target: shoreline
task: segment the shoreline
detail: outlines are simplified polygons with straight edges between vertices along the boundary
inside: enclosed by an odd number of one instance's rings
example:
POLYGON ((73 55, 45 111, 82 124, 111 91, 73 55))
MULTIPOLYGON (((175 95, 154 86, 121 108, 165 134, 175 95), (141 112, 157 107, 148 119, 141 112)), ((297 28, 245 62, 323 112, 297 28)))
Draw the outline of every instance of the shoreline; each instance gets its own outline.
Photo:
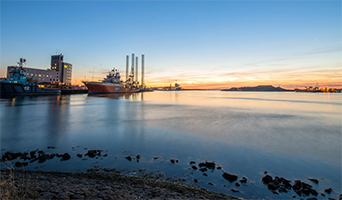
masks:
POLYGON ((33 199, 224 199, 233 200, 242 198, 235 197, 220 193, 216 193, 208 190, 191 185, 183 185, 183 184, 138 177, 114 173, 92 172, 57 172, 35 171, 17 170, 13 169, 11 170, 0 170, 0 188, 2 192, 0 194, 0 199, 10 199, 14 198, 33 199))

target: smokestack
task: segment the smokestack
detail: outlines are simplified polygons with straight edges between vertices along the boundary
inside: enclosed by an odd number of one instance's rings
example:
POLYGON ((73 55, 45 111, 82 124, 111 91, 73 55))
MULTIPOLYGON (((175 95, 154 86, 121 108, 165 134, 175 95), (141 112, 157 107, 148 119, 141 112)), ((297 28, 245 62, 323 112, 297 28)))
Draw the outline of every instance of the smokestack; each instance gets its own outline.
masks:
POLYGON ((136 75, 135 79, 138 83, 138 57, 136 57, 136 73, 135 71, 136 75))
POLYGON ((132 81, 134 81, 134 59, 135 57, 133 52, 132 57, 132 62, 131 71, 132 77, 132 81))
POLYGON ((141 71, 142 75, 141 80, 141 85, 144 85, 144 54, 142 54, 142 73, 141 71))
POLYGON ((128 76, 129 64, 129 55, 127 55, 126 58, 126 79, 124 80, 128 80, 128 76))

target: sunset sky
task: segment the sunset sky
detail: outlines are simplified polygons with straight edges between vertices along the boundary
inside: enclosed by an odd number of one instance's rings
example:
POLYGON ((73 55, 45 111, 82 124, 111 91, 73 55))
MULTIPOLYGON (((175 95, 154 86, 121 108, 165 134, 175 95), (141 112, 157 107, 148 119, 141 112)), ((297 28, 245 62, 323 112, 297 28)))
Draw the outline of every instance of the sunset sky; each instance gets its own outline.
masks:
POLYGON ((145 54, 145 82, 147 86, 164 86, 178 82, 185 88, 210 88, 215 89, 266 84, 288 88, 320 85, 321 86, 342 87, 341 34, 341 0, 319 1, 229 1, 123 1, 109 0, 107 1, 1 1, 1 54, 0 77, 6 77, 6 66, 15 65, 21 56, 27 59, 27 67, 46 69, 50 67, 51 55, 62 53, 65 61, 73 65, 73 84, 80 84, 82 80, 101 80, 112 67, 118 68, 124 78, 126 65, 126 55, 136 54, 139 58, 139 66, 141 66, 141 54, 145 54))

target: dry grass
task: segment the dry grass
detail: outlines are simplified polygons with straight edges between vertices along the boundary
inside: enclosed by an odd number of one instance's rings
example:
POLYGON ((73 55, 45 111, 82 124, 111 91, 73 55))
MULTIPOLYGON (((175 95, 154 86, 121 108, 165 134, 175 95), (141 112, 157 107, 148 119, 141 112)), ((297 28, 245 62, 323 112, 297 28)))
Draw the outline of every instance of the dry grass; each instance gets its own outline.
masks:
POLYGON ((28 180, 29 180, 25 175, 25 171, 20 172, 22 176, 19 179, 15 177, 16 170, 14 169, 12 164, 9 162, 5 164, 4 163, 0 163, 7 168, 8 173, 4 174, 0 170, 0 198, 1 200, 18 199, 25 199, 35 197, 37 194, 35 188, 31 187, 31 186, 28 180))

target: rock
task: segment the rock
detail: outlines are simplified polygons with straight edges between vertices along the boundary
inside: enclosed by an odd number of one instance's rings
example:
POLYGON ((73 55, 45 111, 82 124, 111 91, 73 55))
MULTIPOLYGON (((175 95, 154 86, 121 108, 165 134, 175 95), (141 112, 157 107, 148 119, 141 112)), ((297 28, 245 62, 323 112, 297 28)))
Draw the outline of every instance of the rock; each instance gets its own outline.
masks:
POLYGON ((41 150, 40 151, 39 149, 38 154, 45 154, 45 152, 41 150))
POLYGON ((324 190, 325 193, 330 194, 332 192, 332 188, 328 188, 324 190))
POLYGON ((124 158, 127 159, 129 161, 133 160, 132 159, 131 156, 128 156, 124 158))
POLYGON ((280 186, 278 190, 280 193, 287 193, 287 191, 285 187, 286 186, 280 186))
POLYGON ((214 185, 214 183, 210 182, 208 182, 208 185, 214 185))
POLYGON ((215 169, 221 170, 223 168, 221 166, 217 166, 217 168, 215 169))
POLYGON ((299 180, 295 180, 295 181, 292 187, 294 190, 300 190, 302 187, 302 182, 299 180))
POLYGON ((287 179, 280 177, 282 178, 280 178, 282 183, 284 184, 285 188, 290 189, 292 188, 291 181, 287 179))
POLYGON ((267 171, 264 171, 264 174, 267 174, 267 171))
POLYGON ((138 155, 137 154, 136 159, 140 159, 141 157, 142 156, 138 155))
POLYGON ((201 174, 204 176, 209 176, 205 173, 201 174))
POLYGON ((321 193, 321 196, 325 197, 326 195, 323 193, 321 193))
POLYGON ((53 153, 49 155, 49 159, 52 159, 57 155, 53 153))
POLYGON ((77 154, 76 156, 80 158, 82 158, 82 154, 77 154))
POLYGON ((199 163, 199 167, 205 167, 209 169, 215 169, 215 163, 213 162, 207 162, 203 163, 199 163))
POLYGON ((274 181, 278 183, 279 184, 283 181, 277 176, 275 176, 274 181))
POLYGON ((96 155, 100 156, 101 155, 101 151, 99 150, 88 150, 88 152, 84 155, 90 157, 90 158, 94 158, 96 155))
POLYGON ((307 179, 317 184, 320 182, 316 179, 312 178, 309 178, 307 179))
POLYGON ((243 176, 239 181, 242 183, 246 183, 247 182, 247 178, 243 176))
POLYGON ((169 161, 173 164, 176 162, 174 161, 176 160, 172 159, 169 161))
POLYGON ((310 189, 306 188, 303 188, 301 191, 302 193, 308 196, 309 194, 310 196, 310 189))
POLYGON ((262 182, 265 184, 267 184, 273 180, 273 178, 271 176, 267 175, 263 177, 262 178, 262 182))
POLYGON ((236 181, 235 186, 239 187, 241 185, 237 182, 236 181))
POLYGON ((64 153, 61 159, 61 161, 65 161, 70 159, 71 157, 68 153, 64 153))
POLYGON ((194 179, 194 182, 197 183, 199 181, 196 179, 194 179))
POLYGON ((39 152, 38 159, 38 163, 42 163, 46 161, 48 158, 49 160, 49 155, 44 153, 44 152, 40 153, 39 152))
POLYGON ((20 153, 13 153, 9 151, 8 151, 2 156, 1 160, 4 162, 5 161, 10 161, 18 158, 19 157, 20 157, 24 154, 20 153))
POLYGON ((297 195, 301 196, 301 190, 299 189, 294 189, 294 191, 297 195))
POLYGON ((238 192, 240 191, 233 188, 230 190, 233 192, 238 192))
POLYGON ((47 149, 54 149, 56 148, 52 146, 48 146, 47 149))
POLYGON ((31 151, 30 154, 31 158, 35 158, 36 157, 36 153, 37 149, 36 151, 31 151))
POLYGON ((279 187, 279 183, 276 181, 274 180, 268 183, 268 189, 271 190, 277 190, 279 187))
POLYGON ((309 189, 311 194, 315 196, 319 195, 318 194, 318 192, 317 191, 313 189, 309 189))
POLYGON ((15 165, 17 167, 24 167, 28 165, 28 162, 16 162, 15 165))
POLYGON ((39 199, 52 199, 56 198, 55 194, 50 192, 41 192, 43 193, 39 193, 38 198, 39 199))
POLYGON ((38 160, 38 158, 34 158, 30 160, 30 163, 32 163, 38 160))
POLYGON ((57 154, 55 155, 59 158, 63 156, 63 154, 57 154))
POLYGON ((318 200, 318 199, 314 197, 315 198, 309 198, 306 200, 318 200))
POLYGON ((194 165, 193 164, 192 169, 197 170, 198 168, 194 165))
POLYGON ((194 161, 190 161, 189 165, 190 163, 190 165, 195 164, 197 163, 194 161))
POLYGON ((230 182, 236 181, 237 179, 237 175, 233 174, 230 174, 225 172, 224 174, 223 172, 223 176, 222 174, 223 178, 224 178, 230 182))
POLYGON ((200 168, 199 171, 203 172, 207 171, 207 168, 200 168))
POLYGON ((308 189, 312 188, 312 186, 304 182, 302 182, 302 188, 308 189))

